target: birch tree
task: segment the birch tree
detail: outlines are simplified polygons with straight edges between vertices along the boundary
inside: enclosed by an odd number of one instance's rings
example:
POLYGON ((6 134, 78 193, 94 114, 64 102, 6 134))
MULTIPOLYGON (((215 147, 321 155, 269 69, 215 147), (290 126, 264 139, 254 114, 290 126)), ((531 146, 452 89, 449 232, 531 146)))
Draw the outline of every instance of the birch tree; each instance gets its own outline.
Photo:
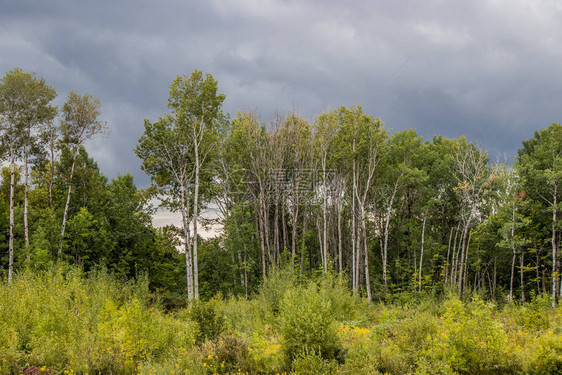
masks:
POLYGON ((351 179, 350 183, 351 191, 348 198, 351 202, 352 236, 352 280, 353 290, 357 293, 360 282, 360 274, 364 274, 367 296, 370 301, 371 296, 367 236, 368 206, 371 202, 374 184, 386 151, 387 132, 380 120, 364 114, 360 106, 356 106, 349 109, 342 107, 339 112, 339 118, 342 128, 338 134, 337 147, 338 158, 341 168, 345 167, 349 171, 351 162, 351 173, 347 173, 351 179))
POLYGON ((62 109, 62 115, 61 128, 63 144, 69 148, 72 154, 72 161, 67 182, 68 186, 66 200, 63 215, 58 254, 59 259, 61 256, 72 190, 72 181, 73 177, 79 150, 85 141, 96 135, 107 131, 107 127, 106 123, 98 119, 101 105, 99 99, 89 94, 79 95, 75 92, 71 91, 62 109))
MULTIPOLYGON (((320 248, 321 252, 322 265, 326 273, 328 267, 328 202, 329 194, 333 189, 328 179, 328 173, 329 163, 333 150, 335 138, 338 131, 337 112, 331 112, 320 115, 317 120, 315 126, 315 136, 317 156, 320 160, 321 189, 322 195, 322 224, 320 248)), ((339 266, 341 269, 341 255, 339 258, 339 266)))
POLYGON ((482 220, 480 206, 485 201, 486 195, 490 187, 491 171, 488 165, 488 153, 471 144, 466 144, 462 138, 458 144, 458 148, 455 157, 455 168, 454 172, 457 182, 455 189, 460 198, 461 204, 460 216, 463 228, 462 233, 460 249, 460 260, 456 282, 459 296, 461 296, 465 279, 465 275, 468 269, 468 260, 470 240, 470 230, 477 222, 482 220))
POLYGON ((9 245, 9 281, 11 282, 13 269, 14 203, 14 179, 17 167, 16 162, 19 157, 23 155, 24 169, 24 233, 26 250, 29 245, 28 205, 29 177, 28 158, 35 139, 36 131, 38 126, 52 119, 56 113, 56 107, 49 104, 56 95, 55 90, 48 86, 42 78, 37 78, 34 73, 27 73, 17 68, 4 75, 0 82, 0 129, 3 148, 9 162, 10 174, 10 222, 9 245))
POLYGON ((188 300, 198 299, 199 295, 197 250, 198 222, 201 206, 200 202, 202 182, 207 182, 212 179, 211 164, 215 155, 223 117, 221 109, 225 96, 218 93, 218 84, 209 73, 205 75, 200 71, 195 70, 190 76, 179 76, 171 83, 168 104, 170 112, 153 124, 145 119, 145 131, 134 152, 144 161, 142 167, 151 177, 154 189, 158 192, 163 204, 173 210, 181 212, 185 243, 188 300), (193 234, 190 233, 190 226, 193 230, 193 234))

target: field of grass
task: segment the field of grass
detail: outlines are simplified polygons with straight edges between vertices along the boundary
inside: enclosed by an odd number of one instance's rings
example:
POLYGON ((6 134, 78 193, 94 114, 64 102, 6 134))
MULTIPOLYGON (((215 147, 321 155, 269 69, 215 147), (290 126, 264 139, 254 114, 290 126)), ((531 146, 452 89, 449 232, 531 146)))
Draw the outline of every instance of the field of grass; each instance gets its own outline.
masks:
POLYGON ((210 301, 197 303, 177 311, 164 311, 157 297, 149 292, 146 282, 124 283, 103 272, 86 275, 75 269, 60 269, 41 273, 23 272, 16 276, 11 287, 4 280, 0 285, 0 374, 221 374, 238 373, 261 374, 291 373, 308 374, 562 374, 562 306, 551 310, 548 298, 538 297, 526 305, 506 304, 500 308, 476 297, 464 302, 453 296, 438 298, 414 294, 397 296, 396 302, 367 304, 365 300, 352 296, 343 280, 337 275, 324 275, 312 280, 300 280, 288 271, 280 271, 265 282, 258 294, 249 299, 217 296, 210 301))

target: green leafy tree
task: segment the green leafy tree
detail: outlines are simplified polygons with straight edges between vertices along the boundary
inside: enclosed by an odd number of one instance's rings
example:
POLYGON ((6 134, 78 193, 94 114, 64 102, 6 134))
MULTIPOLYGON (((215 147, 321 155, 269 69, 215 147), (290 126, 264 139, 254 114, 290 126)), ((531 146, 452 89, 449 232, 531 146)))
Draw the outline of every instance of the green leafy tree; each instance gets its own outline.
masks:
POLYGON ((62 249, 71 197, 74 172, 79 151, 84 142, 96 135, 108 131, 105 122, 99 120, 100 110, 101 105, 98 98, 88 94, 81 96, 73 91, 71 91, 66 102, 63 107, 62 112, 63 117, 61 125, 62 133, 62 141, 70 150, 72 155, 67 183, 68 187, 65 207, 64 207, 60 238, 60 242, 58 254, 62 254, 62 249))
POLYGON ((562 285, 558 285, 560 271, 559 248, 559 235, 560 231, 559 214, 562 207, 562 124, 553 123, 548 128, 535 132, 535 137, 523 142, 523 147, 518 152, 518 167, 523 180, 523 185, 530 198, 541 203, 545 210, 551 212, 551 236, 552 258, 551 289, 553 307, 556 303, 558 289, 562 293, 562 285))
POLYGON ((201 185, 212 181, 212 175, 209 171, 215 156, 223 118, 221 107, 226 96, 218 93, 218 85, 211 75, 196 70, 189 76, 179 76, 171 83, 168 104, 171 113, 166 114, 153 124, 145 119, 145 131, 134 151, 143 160, 142 169, 152 177, 153 189, 161 199, 163 204, 172 210, 181 212, 184 231, 187 277, 188 299, 197 299, 199 294, 198 287, 197 243, 198 217, 201 208, 200 199, 201 185), (190 233, 190 227, 193 227, 193 238, 190 233))

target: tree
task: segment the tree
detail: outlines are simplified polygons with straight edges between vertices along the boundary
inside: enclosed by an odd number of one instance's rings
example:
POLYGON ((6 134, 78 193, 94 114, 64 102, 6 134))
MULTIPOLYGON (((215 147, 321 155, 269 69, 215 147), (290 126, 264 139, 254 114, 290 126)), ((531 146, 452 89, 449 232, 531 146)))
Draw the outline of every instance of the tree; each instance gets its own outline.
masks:
POLYGON ((460 261, 458 269, 457 286, 459 297, 462 293, 468 267, 468 261, 470 238, 470 230, 478 221, 482 221, 481 214, 482 216, 481 206, 485 200, 486 195, 490 187, 491 171, 488 165, 488 153, 471 144, 466 144, 462 138, 458 145, 455 157, 455 168, 454 172, 457 182, 455 189, 460 198, 461 204, 460 216, 463 228, 460 250, 460 261))
MULTIPOLYGON (((344 169, 351 159, 352 165, 352 170, 347 176, 351 178, 350 185, 349 199, 351 203, 351 232, 352 252, 351 256, 352 272, 352 283, 354 292, 358 292, 361 271, 364 274, 368 300, 371 298, 367 235, 368 206, 373 196, 372 188, 386 153, 386 142, 388 135, 381 121, 365 114, 359 105, 349 109, 342 107, 339 112, 339 120, 341 124, 341 130, 336 137, 338 165, 344 169)), ((384 276, 386 279, 386 269, 384 269, 384 276)))
POLYGON ((217 93, 218 85, 211 75, 196 70, 189 76, 179 76, 171 83, 168 104, 171 113, 166 114, 153 124, 145 119, 145 131, 134 151, 143 160, 142 169, 151 176, 154 190, 161 199, 163 204, 172 210, 181 212, 185 241, 188 299, 198 299, 197 233, 198 225, 198 217, 201 207, 199 200, 201 185, 212 180, 209 170, 205 170, 213 161, 223 117, 221 109, 225 96, 217 93), (193 226, 193 237, 191 241, 190 226, 193 226), (192 244, 192 250, 190 250, 190 240, 192 244))
POLYGON ((523 185, 531 198, 542 203, 547 211, 551 211, 551 236, 552 258, 551 291, 553 308, 556 303, 558 288, 562 294, 562 285, 558 286, 557 282, 560 274, 559 245, 560 240, 558 235, 560 231, 559 214, 561 209, 562 191, 562 125, 554 122, 548 128, 535 132, 535 137, 523 142, 523 147, 518 152, 518 165, 523 181, 523 185))
MULTIPOLYGON (((328 170, 330 157, 333 152, 334 143, 338 130, 337 113, 335 112, 321 114, 316 121, 315 128, 316 157, 320 159, 322 181, 321 185, 322 195, 322 224, 321 253, 322 265, 326 273, 328 269, 328 194, 332 189, 328 180, 328 170)), ((338 248, 338 265, 340 270, 342 269, 341 248, 338 248)))
POLYGON ((72 160, 67 182, 68 186, 66 202, 63 215, 58 255, 61 255, 71 196, 72 188, 72 181, 77 157, 80 148, 86 140, 91 138, 96 135, 107 131, 106 123, 98 119, 101 105, 98 98, 88 94, 81 96, 73 91, 71 91, 66 102, 63 107, 63 117, 61 125, 63 144, 67 145, 71 150, 72 154, 72 160))
POLYGON ((42 78, 36 78, 34 73, 26 73, 17 68, 4 75, 0 82, 0 129, 3 147, 8 155, 11 176, 10 201, 9 267, 9 281, 11 282, 13 267, 13 253, 14 217, 13 192, 16 169, 16 161, 23 151, 25 175, 24 220, 25 241, 26 249, 29 245, 28 220, 28 188, 29 182, 28 157, 33 141, 33 137, 37 126, 53 118, 56 113, 56 108, 48 104, 56 95, 55 90, 48 86, 42 78))

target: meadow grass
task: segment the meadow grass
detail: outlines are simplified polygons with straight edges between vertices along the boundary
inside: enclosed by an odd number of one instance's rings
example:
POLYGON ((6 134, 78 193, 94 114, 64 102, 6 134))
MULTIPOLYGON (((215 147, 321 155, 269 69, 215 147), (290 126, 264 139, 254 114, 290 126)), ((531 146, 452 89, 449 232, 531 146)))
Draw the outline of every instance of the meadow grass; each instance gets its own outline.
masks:
POLYGON ((541 296, 526 304, 507 304, 500 309, 492 302, 475 297, 463 302, 453 295, 437 299, 427 296, 405 302, 368 304, 365 300, 351 294, 343 277, 331 274, 309 279, 299 278, 286 271, 274 274, 264 283, 259 293, 249 299, 217 296, 209 301, 196 303, 176 311, 165 311, 149 291, 146 281, 123 282, 102 271, 85 274, 76 268, 60 268, 39 272, 24 271, 16 275, 10 287, 4 280, 0 286, 0 374, 222 374, 237 373, 262 374, 290 373, 307 374, 548 374, 562 373, 562 307, 553 310, 547 297, 541 296))

